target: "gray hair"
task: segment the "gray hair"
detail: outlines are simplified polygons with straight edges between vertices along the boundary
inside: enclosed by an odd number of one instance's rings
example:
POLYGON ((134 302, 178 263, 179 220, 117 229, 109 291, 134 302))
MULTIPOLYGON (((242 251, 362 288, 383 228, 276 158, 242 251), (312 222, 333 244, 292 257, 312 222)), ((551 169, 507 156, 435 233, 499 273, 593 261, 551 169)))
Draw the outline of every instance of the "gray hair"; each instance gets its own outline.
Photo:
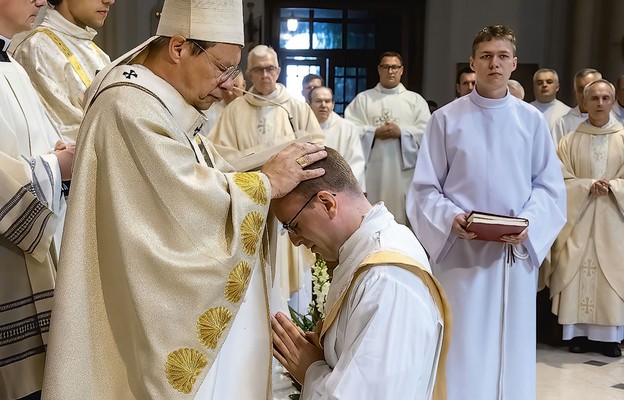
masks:
POLYGON ((584 87, 583 91, 583 95, 586 100, 587 98, 589 93, 589 89, 594 85, 600 83, 604 83, 610 88, 612 95, 613 100, 615 98, 616 90, 613 84, 610 82, 604 79, 599 79, 588 84, 584 87))
POLYGON ((279 68, 279 63, 277 54, 272 47, 260 44, 251 49, 248 55, 248 59, 247 61, 248 65, 252 65, 252 57, 259 57, 261 58, 269 56, 273 58, 275 62, 275 66, 279 68))
POLYGON ((541 73, 552 73, 554 76, 555 81, 558 83, 559 81, 558 73, 554 70, 549 68, 541 68, 536 71, 533 76, 533 82, 535 83, 537 79, 537 75, 541 73))

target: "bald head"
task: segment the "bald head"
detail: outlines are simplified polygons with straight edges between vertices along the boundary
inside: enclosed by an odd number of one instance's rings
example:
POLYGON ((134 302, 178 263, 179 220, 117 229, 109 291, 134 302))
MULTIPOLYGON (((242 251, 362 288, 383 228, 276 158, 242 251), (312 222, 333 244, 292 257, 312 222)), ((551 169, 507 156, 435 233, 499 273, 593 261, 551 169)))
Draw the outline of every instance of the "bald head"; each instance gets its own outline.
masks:
POLYGON ((517 80, 509 79, 507 83, 508 85, 509 90, 512 95, 522 100, 524 99, 525 95, 525 91, 522 85, 517 80))

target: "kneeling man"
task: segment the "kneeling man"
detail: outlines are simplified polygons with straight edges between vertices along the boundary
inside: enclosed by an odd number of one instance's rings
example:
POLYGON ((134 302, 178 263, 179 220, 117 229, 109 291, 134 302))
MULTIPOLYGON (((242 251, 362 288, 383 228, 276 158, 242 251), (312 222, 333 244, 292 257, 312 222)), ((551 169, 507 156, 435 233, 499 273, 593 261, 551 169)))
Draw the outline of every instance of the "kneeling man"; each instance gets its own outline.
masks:
MULTIPOLYGON (((302 244, 331 261, 338 261, 338 265, 329 274, 333 276, 327 298, 325 313, 326 317, 316 333, 303 333, 285 315, 278 313, 272 320, 275 356, 303 386, 301 399, 420 399, 445 398, 444 362, 450 334, 450 312, 441 288, 432 276, 425 252, 413 233, 406 227, 395 222, 394 217, 381 202, 372 206, 363 194, 348 164, 335 150, 326 147, 328 157, 305 168, 325 168, 325 175, 299 184, 292 192, 282 198, 274 200, 271 206, 275 214, 289 233, 291 241, 297 246, 302 244)), ((301 164, 306 165, 305 159, 299 159, 301 164)))

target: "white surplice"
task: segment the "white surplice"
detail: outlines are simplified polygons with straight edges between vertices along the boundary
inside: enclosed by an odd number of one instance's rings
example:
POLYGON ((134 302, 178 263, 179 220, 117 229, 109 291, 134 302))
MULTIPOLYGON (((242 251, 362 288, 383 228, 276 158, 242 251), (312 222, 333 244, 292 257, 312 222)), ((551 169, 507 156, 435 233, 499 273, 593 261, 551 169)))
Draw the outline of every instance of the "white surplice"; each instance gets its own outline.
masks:
POLYGON ((409 224, 405 211, 405 194, 412 178, 418 151, 424 130, 430 115, 427 103, 419 94, 408 90, 401 84, 391 90, 378 84, 373 88, 358 94, 345 110, 345 118, 363 127, 362 144, 366 166, 366 182, 367 196, 372 203, 383 201, 399 223, 409 224), (401 137, 397 139, 375 140, 375 130, 386 123, 396 123, 401 129, 401 137))
MULTIPOLYGON (((11 58, 10 62, 0 62, 0 305, 0 330, 2 334, 0 350, 0 399, 13 399, 23 397, 41 389, 46 350, 56 274, 56 252, 62 231, 65 203, 62 193, 60 170, 57 157, 51 151, 59 137, 52 127, 25 71, 16 61, 11 58)), ((0 36, 0 43, 9 42, 0 36)))
POLYGON ((535 398, 535 313, 537 270, 565 221, 565 189, 561 171, 545 120, 537 109, 509 94, 500 99, 482 98, 475 89, 470 95, 459 98, 435 112, 425 133, 412 184, 407 195, 407 209, 414 231, 430 255, 434 274, 444 287, 453 309, 453 337, 447 360, 448 400, 483 399, 525 400, 535 398), (530 222, 527 242, 513 249, 516 261, 510 265, 506 260, 506 246, 501 243, 459 239, 452 231, 454 216, 473 210, 483 211, 527 218, 530 222))
POLYGON ((362 190, 366 193, 365 180, 365 162, 360 138, 361 128, 351 122, 344 119, 333 111, 328 117, 326 121, 320 124, 325 134, 325 145, 338 151, 347 162, 351 168, 362 190))
POLYGON ((572 109, 564 103, 556 99, 555 99, 547 103, 543 103, 536 100, 530 103, 532 105, 542 112, 547 122, 550 131, 552 131, 557 120, 569 112, 572 109))
POLYGON ((576 130, 580 124, 586 120, 588 116, 587 113, 581 113, 578 105, 573 108, 566 114, 558 119, 555 124, 551 130, 552 139, 556 147, 561 139, 566 135, 576 130))
POLYGON ((208 110, 204 111, 207 119, 206 126, 204 130, 205 132, 209 132, 215 127, 223 112, 226 106, 225 102, 226 101, 222 100, 212 104, 208 110))
POLYGON ((66 141, 75 141, 78 133, 78 129, 83 118, 83 104, 84 94, 88 86, 83 79, 90 83, 94 78, 96 71, 103 69, 110 61, 109 57, 100 49, 96 46, 93 40, 97 33, 94 29, 88 27, 84 29, 65 19, 58 11, 48 8, 41 24, 35 30, 47 29, 54 33, 68 49, 84 75, 82 79, 77 71, 70 63, 67 56, 53 39, 44 32, 38 32, 27 35, 24 41, 17 43, 14 52, 14 57, 27 71, 53 125, 62 134, 66 141))
MULTIPOLYGON (((436 305, 424 283, 414 274, 395 266, 376 266, 357 277, 336 319, 324 337, 325 361, 318 361, 310 365, 306 373, 301 400, 340 399, 404 399, 423 400, 431 398, 442 338, 440 328, 443 324, 436 305)), ((429 270, 427 258, 423 248, 409 229, 397 223, 382 203, 378 203, 365 215, 361 225, 343 245, 339 253, 339 265, 335 269, 328 295, 328 302, 339 293, 343 282, 347 284, 353 272, 370 253, 381 250, 395 250, 411 256, 429 270)))
POLYGON ((624 99, 618 99, 614 104, 612 108, 612 113, 620 123, 624 124, 624 106, 620 105, 620 102, 624 102, 624 99))

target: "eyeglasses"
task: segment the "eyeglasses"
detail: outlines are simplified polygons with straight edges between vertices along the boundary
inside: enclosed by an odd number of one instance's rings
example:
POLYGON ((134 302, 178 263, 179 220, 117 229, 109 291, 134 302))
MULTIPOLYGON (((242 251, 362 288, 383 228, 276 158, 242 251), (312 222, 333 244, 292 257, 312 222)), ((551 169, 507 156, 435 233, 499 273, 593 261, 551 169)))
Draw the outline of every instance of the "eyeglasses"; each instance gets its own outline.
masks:
POLYGON ((217 79, 218 85, 219 86, 226 82, 230 79, 235 79, 241 71, 237 65, 233 65, 229 67, 226 66, 219 60, 195 41, 190 39, 190 42, 194 44, 202 50, 211 59, 212 63, 216 65, 221 72, 221 73, 217 79))
POLYGON ((401 65, 393 65, 383 64, 379 66, 382 70, 393 72, 396 72, 402 68, 404 67, 401 65))
MULTIPOLYGON (((293 217, 290 221, 286 223, 282 223, 282 227, 290 234, 296 235, 297 233, 293 227, 292 226, 292 225, 295 220, 308 205, 320 192, 317 192, 309 198, 301 208, 293 217)), ((330 194, 335 197, 336 196, 335 192, 330 194)))
POLYGON ((270 75, 274 74, 278 69, 278 67, 274 66, 268 66, 266 67, 256 67, 249 70, 252 72, 260 75, 264 75, 264 73, 266 73, 270 75))
POLYGON ((289 222, 285 223, 282 224, 283 228, 289 233, 294 235, 297 234, 297 233, 292 226, 292 224, 294 221, 301 213, 313 199, 317 196, 318 192, 317 192, 306 201, 305 203, 289 222))

